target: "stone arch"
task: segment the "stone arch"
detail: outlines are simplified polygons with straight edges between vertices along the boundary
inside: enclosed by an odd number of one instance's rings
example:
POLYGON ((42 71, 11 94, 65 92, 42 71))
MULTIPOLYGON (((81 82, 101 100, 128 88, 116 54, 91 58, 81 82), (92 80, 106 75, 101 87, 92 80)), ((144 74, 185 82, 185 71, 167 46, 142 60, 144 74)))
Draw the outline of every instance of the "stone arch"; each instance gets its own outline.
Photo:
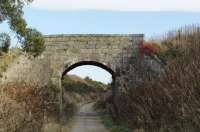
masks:
POLYGON ((111 86, 112 84, 112 89, 113 97, 117 91, 117 88, 115 83, 116 81, 115 82, 116 78, 116 74, 114 70, 108 66, 102 63, 95 61, 80 61, 75 63, 74 63, 69 66, 65 68, 64 72, 62 74, 61 79, 62 81, 64 77, 68 72, 77 67, 86 65, 90 65, 99 67, 105 70, 110 73, 112 77, 112 81, 111 86))
POLYGON ((112 75, 112 79, 114 83, 115 77, 115 73, 113 69, 106 65, 102 63, 95 61, 80 61, 78 62, 77 62, 73 64, 66 68, 65 69, 63 73, 62 72, 61 80, 63 80, 64 74, 65 76, 68 72, 77 67, 86 65, 90 65, 99 67, 105 70, 111 74, 112 75))

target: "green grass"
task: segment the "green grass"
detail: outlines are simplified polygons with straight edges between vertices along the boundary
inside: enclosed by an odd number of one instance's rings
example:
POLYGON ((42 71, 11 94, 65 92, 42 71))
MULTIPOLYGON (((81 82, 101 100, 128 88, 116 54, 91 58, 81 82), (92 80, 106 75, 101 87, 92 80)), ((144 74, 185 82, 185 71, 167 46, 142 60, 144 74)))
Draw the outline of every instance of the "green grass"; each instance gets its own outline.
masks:
POLYGON ((117 123, 113 121, 112 117, 108 114, 102 113, 101 116, 102 121, 105 127, 111 132, 131 132, 131 131, 127 126, 122 124, 123 123, 117 123))
POLYGON ((107 130, 108 128, 109 132, 132 132, 132 130, 127 127, 126 124, 121 123, 123 122, 117 122, 113 120, 111 116, 107 111, 105 108, 100 108, 102 107, 97 105, 99 104, 96 104, 95 107, 96 110, 99 114, 101 118, 102 122, 106 128, 107 130))

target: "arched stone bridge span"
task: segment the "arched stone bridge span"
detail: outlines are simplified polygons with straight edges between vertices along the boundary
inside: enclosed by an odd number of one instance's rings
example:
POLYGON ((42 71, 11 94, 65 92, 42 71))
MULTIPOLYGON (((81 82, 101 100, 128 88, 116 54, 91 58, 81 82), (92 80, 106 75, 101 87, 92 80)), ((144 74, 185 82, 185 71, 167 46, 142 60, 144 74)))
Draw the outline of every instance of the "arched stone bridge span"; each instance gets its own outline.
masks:
POLYGON ((55 35, 45 36, 46 43, 47 49, 47 55, 49 53, 50 67, 53 71, 51 75, 51 82, 59 87, 60 82, 60 78, 69 70, 75 66, 84 65, 93 65, 101 67, 106 70, 112 74, 113 78, 116 77, 117 70, 119 70, 121 65, 124 60, 125 62, 129 58, 133 57, 133 53, 137 45, 143 38, 143 34, 132 34, 128 35, 55 35))
POLYGON ((101 67, 110 72, 115 80, 121 76, 127 67, 131 63, 128 61, 137 56, 136 55, 138 50, 138 44, 143 38, 143 34, 128 34, 122 35, 116 34, 112 35, 104 34, 89 34, 85 35, 77 34, 72 35, 49 35, 45 36, 45 41, 46 49, 42 55, 36 58, 31 58, 26 54, 21 56, 11 65, 9 67, 7 71, 3 76, 0 81, 1 83, 18 82, 22 82, 34 83, 41 86, 46 85, 53 85, 60 89, 61 89, 61 80, 64 74, 69 70, 74 67, 87 64, 94 65, 101 67))

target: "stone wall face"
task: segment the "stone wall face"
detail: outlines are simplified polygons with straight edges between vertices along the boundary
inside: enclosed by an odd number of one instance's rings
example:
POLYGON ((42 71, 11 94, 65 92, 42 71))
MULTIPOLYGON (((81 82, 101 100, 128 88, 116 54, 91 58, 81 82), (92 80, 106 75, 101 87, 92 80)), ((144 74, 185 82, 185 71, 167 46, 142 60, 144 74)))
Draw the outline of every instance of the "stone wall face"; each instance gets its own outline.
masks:
POLYGON ((143 40, 143 35, 121 35, 123 36, 117 35, 74 35, 70 36, 46 36, 46 40, 47 50, 51 55, 50 58, 51 62, 50 66, 53 70, 52 76, 51 80, 55 83, 56 79, 62 75, 63 71, 72 65, 83 61, 91 61, 98 62, 102 64, 111 69, 114 73, 119 69, 120 69, 121 63, 127 59, 123 59, 125 58, 129 58, 133 56, 133 52, 136 47, 135 47, 139 42, 139 41, 143 40))
POLYGON ((38 85, 43 86, 47 85, 49 83, 50 75, 50 70, 48 65, 49 63, 47 59, 46 58, 46 54, 44 57, 44 54, 41 56, 37 58, 30 57, 30 56, 26 54, 22 54, 17 58, 15 60, 7 69, 8 70, 4 73, 2 78, 0 78, 0 84, 13 83, 17 83, 24 82, 38 85))
POLYGON ((138 50, 136 50, 135 53, 136 53, 134 57, 130 58, 127 58, 127 62, 123 63, 121 66, 120 72, 116 79, 117 85, 118 94, 125 92, 127 92, 126 90, 131 88, 132 89, 137 88, 137 86, 141 84, 148 75, 153 75, 153 74, 157 76, 158 75, 162 72, 163 72, 163 65, 160 60, 156 58, 152 58, 151 56, 145 55, 140 54, 138 50))
POLYGON ((145 75, 149 70, 153 70, 155 72, 161 72, 161 67, 160 63, 153 59, 147 56, 141 56, 138 47, 138 43, 143 39, 143 35, 52 35, 50 36, 45 36, 45 40, 46 48, 45 52, 40 56, 36 58, 31 57, 26 54, 22 55, 15 60, 13 64, 10 65, 7 71, 3 74, 3 78, 0 79, 0 83, 5 84, 11 82, 25 82, 42 86, 47 85, 56 85, 60 90, 61 86, 61 78, 64 71, 71 66, 79 62, 88 61, 92 61, 100 63, 104 65, 113 71, 115 75, 115 87, 116 91, 123 92, 124 89, 133 87, 138 85, 142 82, 145 75))
POLYGON ((45 36, 45 40, 46 48, 45 52, 40 56, 36 58, 32 58, 25 54, 16 59, 14 63, 10 65, 6 73, 4 73, 2 80, 1 78, 1 83, 16 82, 28 82, 43 86, 44 85, 53 84, 61 88, 61 81, 60 81, 62 74, 66 69, 72 65, 82 61, 91 61, 98 62, 104 65, 114 71, 115 73, 127 62, 128 58, 132 58, 139 42, 139 41, 143 40, 143 35, 51 35, 49 36, 45 36))
POLYGON ((115 74, 116 83, 116 87, 118 87, 122 90, 126 87, 131 87, 128 85, 136 85, 142 81, 142 77, 148 69, 152 69, 156 72, 160 71, 160 64, 156 61, 147 56, 140 57, 138 49, 138 43, 143 39, 143 35, 57 35, 52 35, 50 36, 45 36, 45 40, 46 48, 45 52, 40 56, 36 58, 31 57, 26 54, 21 55, 20 57, 16 59, 14 63, 10 65, 7 71, 3 75, 0 82, 4 84, 10 82, 28 82, 43 86, 46 85, 52 84, 60 87, 61 83, 61 77, 63 72, 69 67, 79 62, 86 61, 92 61, 100 63, 111 69, 115 74))

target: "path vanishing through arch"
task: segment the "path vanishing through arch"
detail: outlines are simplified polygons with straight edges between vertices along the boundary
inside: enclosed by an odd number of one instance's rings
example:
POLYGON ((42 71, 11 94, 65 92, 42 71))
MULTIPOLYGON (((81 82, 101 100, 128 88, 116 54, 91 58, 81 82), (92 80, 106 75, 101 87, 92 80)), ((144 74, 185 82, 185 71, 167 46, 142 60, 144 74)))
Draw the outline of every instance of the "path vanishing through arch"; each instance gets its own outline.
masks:
POLYGON ((93 107, 94 105, 94 103, 87 103, 89 104, 85 104, 80 107, 79 111, 76 115, 74 121, 71 131, 72 132, 108 132, 102 123, 100 118, 96 112, 95 111, 93 107))

